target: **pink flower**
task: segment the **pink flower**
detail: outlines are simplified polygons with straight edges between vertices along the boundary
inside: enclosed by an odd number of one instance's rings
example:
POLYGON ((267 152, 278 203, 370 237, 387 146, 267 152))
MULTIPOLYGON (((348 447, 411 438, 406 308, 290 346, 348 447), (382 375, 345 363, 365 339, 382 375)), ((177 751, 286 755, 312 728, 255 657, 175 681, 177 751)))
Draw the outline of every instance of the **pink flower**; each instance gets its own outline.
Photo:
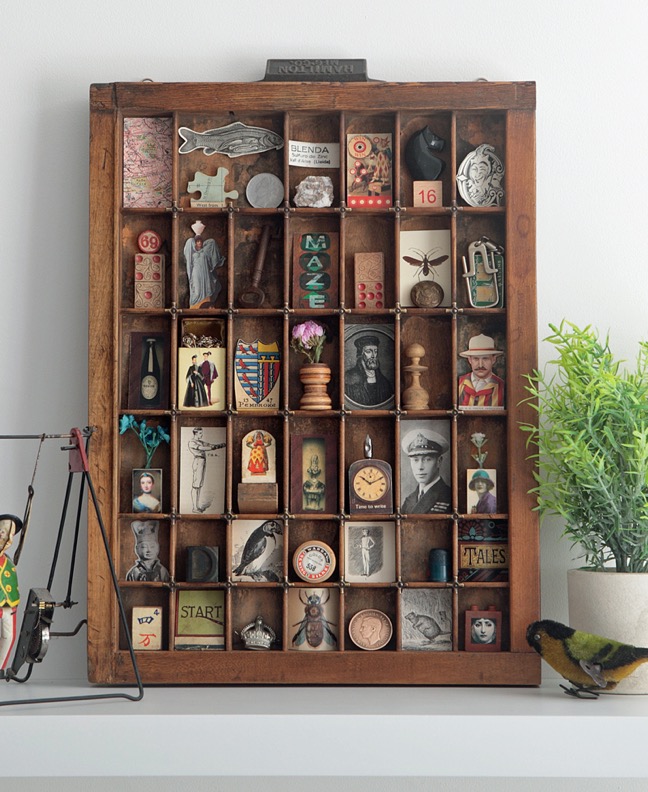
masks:
POLYGON ((315 363, 319 362, 325 340, 325 332, 324 328, 312 320, 309 320, 304 323, 293 326, 291 346, 297 351, 305 355, 311 363, 315 363))

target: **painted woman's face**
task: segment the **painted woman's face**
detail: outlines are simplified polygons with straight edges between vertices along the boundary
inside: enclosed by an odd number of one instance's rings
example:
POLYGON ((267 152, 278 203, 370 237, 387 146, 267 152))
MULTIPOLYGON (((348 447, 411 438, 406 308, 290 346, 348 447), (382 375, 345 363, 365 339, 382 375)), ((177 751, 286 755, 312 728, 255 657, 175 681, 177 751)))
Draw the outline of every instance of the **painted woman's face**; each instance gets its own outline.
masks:
POLYGON ((495 623, 492 619, 484 618, 480 618, 472 620, 472 634, 473 642, 483 644, 493 643, 495 640, 495 631, 496 627, 495 623))

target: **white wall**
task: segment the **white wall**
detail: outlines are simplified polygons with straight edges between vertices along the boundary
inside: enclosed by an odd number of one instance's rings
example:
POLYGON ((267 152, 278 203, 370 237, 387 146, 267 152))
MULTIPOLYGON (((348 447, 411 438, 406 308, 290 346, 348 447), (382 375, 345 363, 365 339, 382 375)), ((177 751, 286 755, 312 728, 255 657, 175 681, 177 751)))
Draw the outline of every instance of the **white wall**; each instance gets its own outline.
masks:
MULTIPOLYGON (((541 0, 431 0, 424 2, 324 0, 179 3, 168 0, 113 0, 105 3, 53 0, 23 0, 4 4, 0 18, 1 133, 0 258, 4 310, 0 311, 0 434, 64 432, 87 421, 87 359, 88 91, 90 83, 121 81, 248 81, 262 78, 267 57, 366 57, 372 78, 399 81, 535 80, 537 84, 538 268, 539 336, 545 336, 547 323, 566 318, 611 332, 614 349, 633 360, 639 339, 648 337, 645 320, 648 280, 645 251, 645 175, 648 171, 646 64, 647 5, 629 0, 541 0)), ((67 473, 66 458, 57 441, 47 441, 37 476, 32 533, 20 567, 22 588, 45 586, 67 473)), ((543 616, 567 620, 565 570, 571 563, 568 542, 559 539, 560 525, 545 523, 542 533, 543 616)), ((0 510, 22 514, 38 443, 0 441, 0 510)), ((55 642, 37 675, 76 679, 85 675, 84 635, 55 642)), ((84 600, 85 560, 80 561, 75 597, 84 600)), ((57 629, 69 628, 81 616, 67 612, 57 617, 57 629)))

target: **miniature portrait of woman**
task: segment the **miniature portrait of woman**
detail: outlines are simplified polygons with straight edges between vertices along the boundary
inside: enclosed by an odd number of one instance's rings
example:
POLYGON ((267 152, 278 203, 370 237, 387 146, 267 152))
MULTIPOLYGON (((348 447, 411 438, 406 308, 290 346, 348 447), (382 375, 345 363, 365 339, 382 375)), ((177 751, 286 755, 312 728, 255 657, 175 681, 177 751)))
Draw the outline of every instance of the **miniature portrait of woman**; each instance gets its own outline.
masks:
POLYGON ((133 512, 139 513, 141 512, 156 513, 161 511, 161 503, 159 497, 159 478, 161 471, 143 470, 134 470, 133 475, 133 512))

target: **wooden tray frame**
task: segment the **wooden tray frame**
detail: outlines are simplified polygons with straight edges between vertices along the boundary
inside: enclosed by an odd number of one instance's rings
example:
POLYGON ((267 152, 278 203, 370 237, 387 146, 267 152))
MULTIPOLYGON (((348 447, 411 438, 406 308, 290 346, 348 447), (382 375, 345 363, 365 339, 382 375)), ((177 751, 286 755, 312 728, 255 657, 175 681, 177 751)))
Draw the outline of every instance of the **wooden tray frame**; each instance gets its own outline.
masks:
MULTIPOLYGON (((91 471, 119 571, 132 556, 132 543, 127 540, 131 515, 124 511, 124 485, 134 448, 118 435, 118 417, 127 410, 124 379, 128 371, 126 329, 170 327, 174 345, 180 320, 191 314, 177 305, 177 276, 186 223, 198 213, 184 207, 177 150, 174 144, 174 205, 182 211, 121 209, 122 125, 125 116, 171 116, 176 128, 191 119, 224 121, 230 113, 247 122, 281 117, 285 140, 317 129, 338 130, 342 153, 334 207, 320 210, 296 209, 288 202, 277 210, 210 210, 210 219, 226 232, 228 261, 222 308, 200 315, 224 317, 231 339, 242 321, 252 329, 273 323, 284 346, 282 408, 269 415, 243 416, 230 410, 209 418, 211 424, 227 427, 227 514, 214 522, 213 535, 227 544, 238 476, 233 471, 233 452, 244 428, 267 419, 281 437, 280 517, 295 535, 285 545, 286 584, 212 584, 224 588, 228 626, 225 652, 178 652, 171 650, 175 591, 184 585, 176 555, 184 529, 204 536, 203 518, 189 519, 172 508, 178 501, 178 421, 192 422, 173 408, 150 417, 171 423, 172 445, 155 458, 155 466, 166 468, 164 525, 168 528, 169 565, 175 579, 171 584, 120 582, 126 605, 163 604, 166 609, 164 650, 136 653, 145 684, 228 684, 539 685, 541 661, 525 642, 526 627, 539 613, 539 525, 527 492, 534 482, 518 422, 533 420, 533 410, 519 403, 525 396, 522 375, 536 367, 535 206, 535 83, 269 83, 177 84, 123 83, 92 85, 90 93, 90 345, 89 420, 96 429, 90 455, 91 471), (347 585, 339 575, 326 584, 341 601, 340 647, 337 651, 309 653, 288 650, 291 628, 285 616, 288 587, 300 584, 290 569, 290 554, 299 540, 309 538, 304 520, 290 515, 289 442, 293 420, 309 432, 326 433, 331 425, 339 427, 339 513, 322 518, 323 538, 340 527, 344 518, 347 470, 363 422, 390 422, 397 440, 400 421, 407 417, 399 407, 403 379, 396 380, 396 409, 382 415, 344 413, 341 379, 334 383, 334 412, 308 417, 296 411, 298 359, 288 348, 288 330, 297 318, 315 313, 290 308, 292 233, 317 218, 340 229, 340 309, 323 311, 322 318, 341 333, 345 320, 363 318, 344 306, 345 294, 352 294, 353 237, 365 217, 393 239, 392 251, 385 251, 386 270, 394 264, 398 284, 398 228, 423 226, 428 219, 451 229, 454 307, 447 309, 401 309, 395 301, 377 317, 394 321, 396 368, 401 371, 401 332, 413 316, 450 326, 444 358, 450 361, 449 383, 457 382, 457 323, 498 315, 507 337, 507 410, 496 411, 505 440, 500 451, 508 474, 498 477, 498 489, 506 489, 509 536, 510 570, 509 583, 450 585, 453 603, 453 652, 402 652, 397 636, 384 651, 359 651, 345 634, 353 610, 380 604, 399 622, 403 585, 434 588, 443 584, 399 580, 394 586, 347 585), (441 209, 412 209, 410 178, 398 152, 394 157, 394 207, 380 212, 348 211, 344 204, 344 144, 347 131, 389 123, 397 153, 410 129, 429 119, 442 119, 449 134, 441 209), (235 270, 235 244, 240 227, 271 218, 283 232, 283 291, 279 305, 248 312, 237 310, 235 288, 243 275, 235 270), (504 231, 507 267, 505 308, 486 311, 466 307, 460 275, 460 244, 470 232, 497 223, 504 231), (502 208, 470 208, 460 200, 455 177, 473 127, 493 122, 505 142, 506 202, 502 208), (147 224, 164 231, 172 250, 167 259, 167 307, 150 313, 129 307, 124 279, 135 249, 129 239, 147 224), (505 649, 496 653, 465 652, 462 648, 463 613, 472 604, 485 606, 504 602, 505 649), (234 633, 263 604, 280 619, 281 648, 268 652, 244 651, 234 633)), ((107 685, 134 681, 94 514, 89 516, 88 659, 89 680, 107 685)), ((425 516, 431 529, 448 530, 456 570, 457 544, 456 524, 461 515, 460 474, 455 450, 452 481, 455 512, 449 516, 425 516)), ((454 448, 468 444, 471 419, 450 404, 413 417, 450 418, 454 448)), ((292 199, 296 178, 284 148, 280 155, 288 199, 292 199)), ((392 462, 397 490, 400 473, 399 453, 379 442, 376 454, 392 462)), ((329 362, 343 370, 341 344, 328 345, 329 362)), ((397 515, 397 554, 401 552, 401 533, 412 522, 397 515)), ((172 402, 177 374, 173 345, 170 356, 172 402)), ((337 564, 343 559, 343 530, 337 530, 337 564)), ((228 377, 228 403, 232 405, 233 377, 228 377)), ((228 346, 228 371, 232 371, 232 344, 228 346)), ((319 521, 309 515, 314 534, 319 521)))

